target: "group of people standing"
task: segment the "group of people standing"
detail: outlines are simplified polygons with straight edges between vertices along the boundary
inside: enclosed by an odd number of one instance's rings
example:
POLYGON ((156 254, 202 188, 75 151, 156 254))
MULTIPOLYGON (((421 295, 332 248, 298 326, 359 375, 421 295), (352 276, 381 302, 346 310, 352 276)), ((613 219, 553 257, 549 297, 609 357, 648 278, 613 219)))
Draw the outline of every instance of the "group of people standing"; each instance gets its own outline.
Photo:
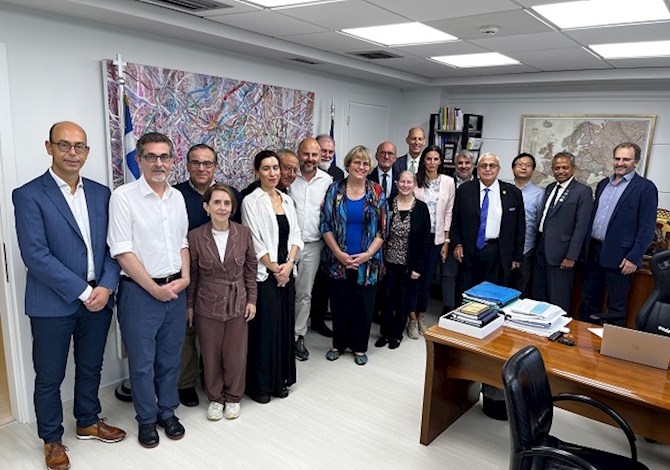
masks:
POLYGON ((457 306, 459 292, 485 280, 505 285, 519 284, 525 292, 532 278, 534 296, 565 306, 574 266, 590 233, 584 313, 592 320, 604 282, 610 291, 609 319, 618 320, 631 278, 653 233, 657 195, 654 184, 633 172, 640 156, 636 144, 620 144, 614 151, 614 175, 599 183, 594 210, 590 189, 574 180, 575 158, 563 151, 551 161, 556 182, 543 191, 528 182, 536 161, 531 154, 518 155, 512 164, 517 186, 497 180, 501 164, 494 154, 483 154, 476 163, 466 150, 457 157, 454 177, 443 174, 443 153, 438 146, 425 146, 424 130, 412 127, 407 135, 408 154, 399 158, 391 141, 378 145, 375 168, 370 150, 360 145, 350 149, 343 161, 347 176, 332 163, 336 144, 327 134, 303 140, 297 150, 261 151, 252 159, 257 180, 241 192, 216 181, 217 152, 205 143, 192 146, 185 157, 190 179, 173 187, 167 181, 176 156, 172 141, 161 133, 149 132, 137 141, 136 158, 143 175, 113 191, 79 175, 90 150, 84 130, 72 121, 53 124, 44 147, 53 160, 49 171, 13 192, 18 241, 27 270, 25 303, 33 336, 36 414, 48 469, 70 468, 64 445, 60 394, 70 343, 74 340, 76 437, 117 443, 126 433, 100 419, 98 392, 102 360, 115 299, 130 372, 130 390, 138 424, 138 443, 149 448, 159 445, 158 425, 170 439, 181 439, 186 431, 174 412, 178 405, 197 406, 198 341, 210 420, 238 418, 243 393, 260 403, 287 396, 296 379, 296 361, 310 358, 304 338, 310 328, 333 339, 325 358, 333 362, 350 349, 356 365, 365 366, 374 310, 381 311, 381 330, 375 346, 397 349, 404 335, 417 340, 427 327, 424 318, 438 265, 445 309, 457 306), (329 300, 332 313, 332 331, 325 322, 329 300))

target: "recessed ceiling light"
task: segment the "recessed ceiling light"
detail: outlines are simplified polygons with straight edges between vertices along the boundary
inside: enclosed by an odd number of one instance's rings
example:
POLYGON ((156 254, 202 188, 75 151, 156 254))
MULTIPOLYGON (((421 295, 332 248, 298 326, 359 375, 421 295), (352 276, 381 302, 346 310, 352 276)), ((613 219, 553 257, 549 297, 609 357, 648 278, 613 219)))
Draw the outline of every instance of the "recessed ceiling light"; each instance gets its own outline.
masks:
POLYGON ((640 58, 661 57, 670 57, 670 41, 664 41, 633 42, 625 43, 616 43, 593 45, 589 45, 590 48, 602 57, 606 59, 640 58))
POLYGON ((498 53, 479 53, 475 54, 470 54, 443 56, 438 56, 430 57, 431 60, 450 66, 458 68, 472 68, 497 66, 514 65, 520 64, 519 61, 498 53))
POLYGON ((456 41, 458 38, 436 29, 417 22, 407 23, 357 28, 342 29, 341 33, 360 39, 388 46, 398 46, 456 41))
POLYGON ((340 2, 345 0, 239 0, 240 2, 269 9, 276 9, 291 8, 305 6, 310 6, 322 4, 340 2))
POLYGON ((663 0, 592 0, 588 1, 579 1, 541 5, 530 7, 535 11, 554 24, 563 29, 624 24, 665 20, 670 19, 670 13, 663 0))

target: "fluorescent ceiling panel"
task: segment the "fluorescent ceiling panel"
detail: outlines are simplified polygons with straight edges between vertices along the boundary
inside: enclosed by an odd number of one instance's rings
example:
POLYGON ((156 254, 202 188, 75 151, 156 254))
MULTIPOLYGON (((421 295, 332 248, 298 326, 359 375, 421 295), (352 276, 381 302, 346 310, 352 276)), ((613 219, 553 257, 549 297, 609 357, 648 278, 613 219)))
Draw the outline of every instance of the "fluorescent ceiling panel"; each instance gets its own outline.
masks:
POLYGON ((593 45, 589 45, 590 48, 602 57, 606 59, 640 58, 657 57, 670 57, 670 41, 664 41, 633 42, 625 43, 617 43, 593 45))
POLYGON ((670 19, 670 13, 663 0, 590 0, 532 6, 533 10, 554 24, 563 29, 635 23, 666 20, 670 19))
POLYGON ((429 57, 434 61, 442 63, 446 65, 458 68, 468 68, 489 67, 521 64, 519 61, 498 53, 479 53, 477 54, 468 54, 444 56, 439 56, 429 57))
POLYGON ((357 28, 342 29, 342 33, 368 41, 388 46, 397 46, 435 43, 451 41, 456 41, 458 38, 436 29, 417 22, 407 23, 357 28))

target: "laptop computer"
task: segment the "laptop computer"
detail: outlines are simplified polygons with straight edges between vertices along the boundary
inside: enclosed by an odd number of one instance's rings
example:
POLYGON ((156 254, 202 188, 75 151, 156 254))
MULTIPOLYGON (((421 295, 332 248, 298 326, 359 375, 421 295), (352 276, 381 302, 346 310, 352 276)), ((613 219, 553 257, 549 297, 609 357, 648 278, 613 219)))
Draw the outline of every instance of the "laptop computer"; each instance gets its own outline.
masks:
POLYGON ((613 325, 605 324, 604 327, 601 349, 601 354, 662 369, 667 370, 670 359, 670 337, 663 336, 613 325))

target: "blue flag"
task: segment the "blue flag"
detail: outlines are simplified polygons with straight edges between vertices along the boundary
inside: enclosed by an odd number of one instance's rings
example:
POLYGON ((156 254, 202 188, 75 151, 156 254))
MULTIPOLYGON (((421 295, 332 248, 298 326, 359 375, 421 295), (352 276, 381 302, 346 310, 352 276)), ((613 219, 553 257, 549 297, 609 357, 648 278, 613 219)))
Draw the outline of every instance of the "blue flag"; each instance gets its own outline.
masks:
POLYGON ((139 166, 136 160, 136 141, 133 132, 133 128, 132 119, 129 107, 129 99, 124 94, 124 105, 125 127, 124 131, 125 167, 124 166, 125 181, 127 182, 139 179, 140 175, 140 171, 139 166))

